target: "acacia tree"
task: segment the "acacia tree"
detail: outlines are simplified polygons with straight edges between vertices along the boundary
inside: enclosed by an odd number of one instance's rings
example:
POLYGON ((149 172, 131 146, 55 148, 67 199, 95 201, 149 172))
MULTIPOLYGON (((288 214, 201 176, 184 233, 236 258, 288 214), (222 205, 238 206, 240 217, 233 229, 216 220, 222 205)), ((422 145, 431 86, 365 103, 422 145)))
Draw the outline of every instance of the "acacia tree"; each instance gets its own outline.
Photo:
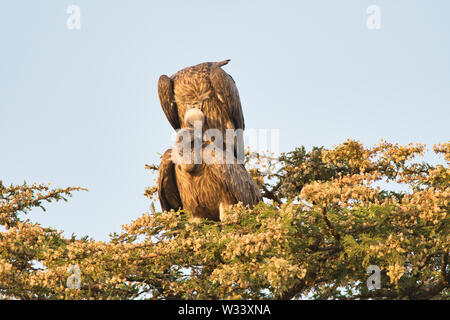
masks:
MULTIPOLYGON (((28 299, 293 299, 297 298, 328 299, 449 299, 450 276, 449 257, 450 143, 433 146, 434 152, 444 158, 442 164, 435 165, 419 162, 426 146, 409 144, 405 146, 383 142, 369 148, 356 141, 350 140, 332 149, 314 148, 308 152, 302 147, 275 159, 261 154, 247 153, 247 166, 266 200, 251 210, 239 205, 228 211, 222 222, 204 220, 200 222, 190 219, 190 214, 181 212, 156 212, 152 203, 150 212, 124 226, 120 234, 112 234, 108 242, 76 237, 65 238, 61 232, 24 219, 24 214, 33 207, 42 207, 44 202, 64 200, 79 188, 55 189, 42 185, 5 186, 0 181, 0 223, 3 227, 0 236, 0 298, 28 299), (381 289, 368 291, 366 282, 369 265, 377 265, 381 270, 381 289), (79 286, 70 285, 75 276, 79 286), (396 190, 389 190, 391 183, 396 183, 396 190), (73 273, 73 265, 81 272, 73 273)), ((145 193, 153 202, 156 198, 156 187, 149 187, 145 193)))

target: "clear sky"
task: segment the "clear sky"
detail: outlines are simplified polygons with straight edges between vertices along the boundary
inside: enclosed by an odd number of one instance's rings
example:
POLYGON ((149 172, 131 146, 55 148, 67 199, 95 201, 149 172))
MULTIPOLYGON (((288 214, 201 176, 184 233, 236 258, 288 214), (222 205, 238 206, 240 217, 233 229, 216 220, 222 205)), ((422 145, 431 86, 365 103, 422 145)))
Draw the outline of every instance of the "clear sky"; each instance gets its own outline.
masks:
POLYGON ((99 240, 107 240, 109 232, 120 231, 120 226, 148 211, 149 202, 143 195, 145 188, 153 184, 153 177, 143 165, 157 162, 160 154, 170 147, 172 130, 161 109, 157 96, 157 80, 162 73, 170 75, 182 68, 202 62, 233 59, 224 69, 234 77, 240 92, 247 128, 280 130, 280 151, 288 151, 299 145, 330 147, 352 137, 370 145, 382 139, 398 143, 419 142, 430 145, 450 139, 450 1, 380 0, 239 1, 57 0, 5 0, 0 2, 0 178, 5 183, 40 182, 62 187, 80 185, 90 191, 75 193, 68 203, 49 205, 46 214, 34 209, 29 218, 44 225, 58 228, 68 234, 87 235, 99 240), (81 8, 81 29, 69 30, 65 24, 69 16, 65 11, 71 3, 81 8), (381 10, 381 30, 369 30, 366 25, 368 5, 377 5, 381 10))

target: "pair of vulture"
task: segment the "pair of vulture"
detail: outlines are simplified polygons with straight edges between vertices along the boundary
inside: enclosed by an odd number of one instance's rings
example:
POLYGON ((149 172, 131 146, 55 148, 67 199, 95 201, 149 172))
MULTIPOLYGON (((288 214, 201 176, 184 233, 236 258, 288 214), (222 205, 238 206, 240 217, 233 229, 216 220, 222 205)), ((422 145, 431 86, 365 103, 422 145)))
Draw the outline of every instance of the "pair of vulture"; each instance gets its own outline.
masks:
POLYGON ((204 218, 221 221, 226 208, 239 202, 252 207, 261 201, 261 192, 240 161, 225 161, 231 159, 237 160, 238 155, 243 153, 243 139, 242 132, 245 127, 243 114, 238 91, 233 78, 222 69, 230 60, 218 62, 207 62, 183 69, 170 77, 163 75, 158 80, 158 95, 163 110, 168 120, 177 133, 175 145, 163 154, 158 173, 158 192, 162 210, 166 211, 183 209, 192 213, 194 218, 204 218), (203 134, 199 136, 194 135, 194 124, 197 120, 201 125, 202 133, 209 129, 215 129, 222 134, 223 144, 219 145, 212 140, 205 138, 203 134), (226 131, 231 129, 238 133, 233 136, 233 149, 226 149, 227 139, 226 131), (201 146, 195 152, 194 145, 201 146), (195 157, 194 152, 200 157, 200 161, 195 157))

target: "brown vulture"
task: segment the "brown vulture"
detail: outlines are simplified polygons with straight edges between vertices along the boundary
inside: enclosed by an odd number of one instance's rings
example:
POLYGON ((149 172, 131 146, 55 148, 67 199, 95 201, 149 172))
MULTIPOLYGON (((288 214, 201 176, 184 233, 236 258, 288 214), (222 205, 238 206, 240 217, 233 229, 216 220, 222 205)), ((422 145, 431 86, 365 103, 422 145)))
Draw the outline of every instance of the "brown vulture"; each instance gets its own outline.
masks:
POLYGON ((217 129, 221 131, 223 139, 224 147, 227 142, 226 135, 226 129, 231 129, 236 130, 233 142, 233 148, 235 155, 242 164, 243 158, 243 134, 242 132, 245 128, 244 119, 238 90, 232 77, 224 71, 221 67, 227 64, 230 60, 226 60, 219 62, 209 62, 203 63, 183 69, 179 71, 170 77, 164 75, 160 76, 158 83, 158 95, 163 110, 167 118, 174 129, 186 128, 188 125, 185 118, 187 112, 192 108, 201 110, 205 117, 203 125, 203 132, 208 129, 217 129))
POLYGON ((231 205, 241 202, 252 207, 261 201, 261 194, 256 184, 248 173, 243 165, 239 164, 226 162, 226 153, 219 148, 210 148, 214 145, 207 143, 202 143, 201 138, 198 143, 201 156, 201 162, 195 161, 194 137, 192 128, 184 128, 177 133, 177 141, 174 147, 163 154, 158 173, 158 187, 161 206, 164 211, 183 209, 193 214, 194 218, 206 218, 214 220, 222 220, 224 211, 231 205))

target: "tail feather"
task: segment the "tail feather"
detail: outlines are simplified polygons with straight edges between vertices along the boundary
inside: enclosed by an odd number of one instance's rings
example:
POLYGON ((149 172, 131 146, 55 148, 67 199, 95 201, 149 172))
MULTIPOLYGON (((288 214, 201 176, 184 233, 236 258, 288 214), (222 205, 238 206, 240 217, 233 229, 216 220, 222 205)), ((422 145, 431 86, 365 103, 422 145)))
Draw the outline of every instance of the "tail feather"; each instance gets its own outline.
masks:
POLYGON ((223 66, 227 64, 232 60, 230 59, 226 59, 228 60, 219 61, 221 62, 216 62, 216 65, 219 67, 223 66))

